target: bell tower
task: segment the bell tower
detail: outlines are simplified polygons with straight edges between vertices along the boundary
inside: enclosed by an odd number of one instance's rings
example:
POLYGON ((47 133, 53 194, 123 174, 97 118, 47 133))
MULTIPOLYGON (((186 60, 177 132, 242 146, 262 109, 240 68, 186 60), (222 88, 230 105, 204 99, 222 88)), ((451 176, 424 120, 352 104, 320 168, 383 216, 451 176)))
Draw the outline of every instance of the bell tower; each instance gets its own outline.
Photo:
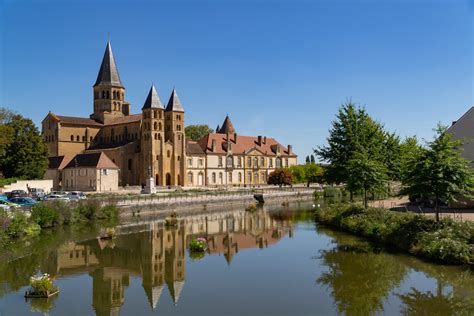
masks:
POLYGON ((146 100, 142 108, 141 148, 142 174, 142 184, 146 179, 153 178, 156 185, 160 186, 164 185, 163 182, 163 146, 165 139, 164 127, 165 119, 164 108, 161 102, 154 85, 152 85, 149 92, 146 100))
POLYGON ((169 185, 177 185, 184 186, 185 172, 185 161, 186 159, 184 121, 184 109, 178 97, 176 90, 174 88, 173 90, 165 110, 165 129, 166 153, 166 157, 169 163, 169 172, 171 176, 168 180, 169 185))
POLYGON ((94 110, 91 118, 106 124, 108 120, 118 117, 125 116, 130 114, 130 104, 125 101, 125 89, 121 82, 112 51, 110 41, 108 41, 97 78, 93 88, 94 110))

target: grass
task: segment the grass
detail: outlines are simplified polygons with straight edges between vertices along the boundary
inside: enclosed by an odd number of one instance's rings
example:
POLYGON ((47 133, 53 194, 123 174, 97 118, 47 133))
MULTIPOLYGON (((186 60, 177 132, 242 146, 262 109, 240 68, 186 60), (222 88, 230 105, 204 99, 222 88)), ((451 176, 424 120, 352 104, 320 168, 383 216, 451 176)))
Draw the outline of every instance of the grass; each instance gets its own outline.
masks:
POLYGON ((474 222, 458 222, 448 219, 437 222, 433 219, 412 213, 399 213, 375 208, 363 209, 360 205, 348 204, 336 204, 331 206, 315 211, 315 217, 317 221, 326 225, 367 238, 372 241, 434 261, 447 264, 461 264, 474 265, 474 222))

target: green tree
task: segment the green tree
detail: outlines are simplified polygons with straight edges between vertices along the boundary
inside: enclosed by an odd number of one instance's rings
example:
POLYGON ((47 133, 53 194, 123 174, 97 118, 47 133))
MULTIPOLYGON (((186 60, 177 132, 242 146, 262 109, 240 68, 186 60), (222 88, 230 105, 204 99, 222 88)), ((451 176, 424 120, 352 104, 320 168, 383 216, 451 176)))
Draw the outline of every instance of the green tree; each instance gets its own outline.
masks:
MULTIPOLYGON (((382 161, 385 153, 385 146, 384 146, 386 134, 381 124, 373 120, 367 113, 364 108, 357 107, 350 101, 342 105, 338 112, 336 120, 332 122, 332 127, 328 139, 328 145, 317 148, 315 152, 322 160, 329 163, 325 175, 326 180, 330 183, 346 183, 351 175, 352 170, 349 170, 349 162, 353 159, 355 154, 363 150, 373 161, 382 161)), ((350 191, 351 196, 354 191, 350 191)))
POLYGON ((215 131, 212 129, 207 125, 190 125, 186 127, 185 128, 185 132, 186 138, 190 139, 191 140, 197 141, 199 140, 206 135, 215 131))
POLYGON ((16 114, 11 119, 6 125, 12 130, 11 141, 4 147, 4 151, 0 158, 0 168, 4 176, 8 178, 13 177, 35 179, 41 179, 46 171, 48 164, 48 155, 47 148, 41 137, 39 131, 31 120, 16 114))
POLYGON ((4 108, 0 108, 0 157, 4 156, 6 146, 12 142, 13 129, 7 124, 10 123, 12 118, 15 114, 14 112, 8 109, 4 108))
POLYGON ((310 163, 310 159, 309 156, 306 156, 306 160, 305 161, 307 164, 310 163))
POLYGON ((363 191, 364 207, 367 208, 368 204, 368 192, 381 192, 385 190, 386 175, 387 173, 385 166, 379 161, 370 158, 366 152, 362 151, 356 153, 352 159, 348 163, 347 170, 350 172, 346 183, 350 192, 363 191))
POLYGON ((277 169, 269 174, 269 175, 267 183, 271 185, 277 185, 281 187, 284 185, 291 185, 293 181, 293 176, 289 169, 282 168, 278 169, 277 169))
POLYGON ((310 162, 313 164, 315 164, 315 159, 314 155, 310 155, 310 162))
POLYGON ((444 200, 448 202, 454 202, 463 197, 467 198, 471 197, 471 193, 474 189, 474 177, 468 161, 461 157, 460 147, 464 142, 460 140, 453 140, 451 135, 445 126, 439 125, 435 129, 436 135, 433 141, 427 143, 428 148, 421 150, 419 155, 410 164, 402 182, 403 187, 400 193, 402 195, 418 196, 424 198, 433 198, 435 203, 436 220, 439 220, 439 214, 438 205, 440 200, 444 200))

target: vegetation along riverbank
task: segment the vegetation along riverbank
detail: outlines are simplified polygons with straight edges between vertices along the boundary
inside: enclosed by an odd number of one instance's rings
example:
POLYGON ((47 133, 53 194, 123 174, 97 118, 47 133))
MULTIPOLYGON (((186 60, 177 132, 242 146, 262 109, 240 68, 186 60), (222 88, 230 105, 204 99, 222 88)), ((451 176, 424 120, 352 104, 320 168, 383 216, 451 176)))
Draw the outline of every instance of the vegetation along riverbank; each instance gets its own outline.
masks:
POLYGON ((116 224, 118 217, 117 207, 112 204, 103 206, 97 201, 91 200, 72 204, 67 204, 59 201, 40 203, 32 207, 31 211, 19 210, 8 212, 0 210, 0 250, 6 247, 13 242, 23 239, 27 239, 38 235, 42 230, 60 226, 69 226, 80 227, 86 225, 90 225, 92 222, 107 226, 116 224))
POLYGON ((446 264, 464 264, 474 266, 474 222, 459 222, 448 219, 438 221, 418 214, 391 212, 383 209, 371 208, 364 209, 361 205, 353 204, 333 204, 315 211, 316 221, 325 225, 361 236, 373 241, 401 251, 405 251, 419 257, 446 264))

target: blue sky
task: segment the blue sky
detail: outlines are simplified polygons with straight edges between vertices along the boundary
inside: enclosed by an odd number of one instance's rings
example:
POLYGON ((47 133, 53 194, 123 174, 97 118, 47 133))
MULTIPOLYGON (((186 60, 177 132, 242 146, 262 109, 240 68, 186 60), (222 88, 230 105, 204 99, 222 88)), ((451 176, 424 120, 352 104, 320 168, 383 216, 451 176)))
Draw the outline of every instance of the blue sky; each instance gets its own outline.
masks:
POLYGON ((92 87, 97 75, 109 32, 119 72, 134 114, 140 111, 150 86, 154 82, 162 101, 166 103, 174 85, 186 110, 186 124, 204 123, 214 128, 229 114, 239 134, 272 136, 285 144, 292 144, 301 161, 317 146, 324 144, 332 121, 340 105, 349 98, 365 107, 372 116, 400 135, 416 135, 420 138, 431 139, 433 127, 439 122, 447 124, 461 116, 473 103, 473 5, 467 1, 401 1, 289 1, 230 1, 42 1, 0 0, 0 106, 6 106, 32 118, 38 126, 49 110, 62 115, 87 116, 92 112, 92 87))

